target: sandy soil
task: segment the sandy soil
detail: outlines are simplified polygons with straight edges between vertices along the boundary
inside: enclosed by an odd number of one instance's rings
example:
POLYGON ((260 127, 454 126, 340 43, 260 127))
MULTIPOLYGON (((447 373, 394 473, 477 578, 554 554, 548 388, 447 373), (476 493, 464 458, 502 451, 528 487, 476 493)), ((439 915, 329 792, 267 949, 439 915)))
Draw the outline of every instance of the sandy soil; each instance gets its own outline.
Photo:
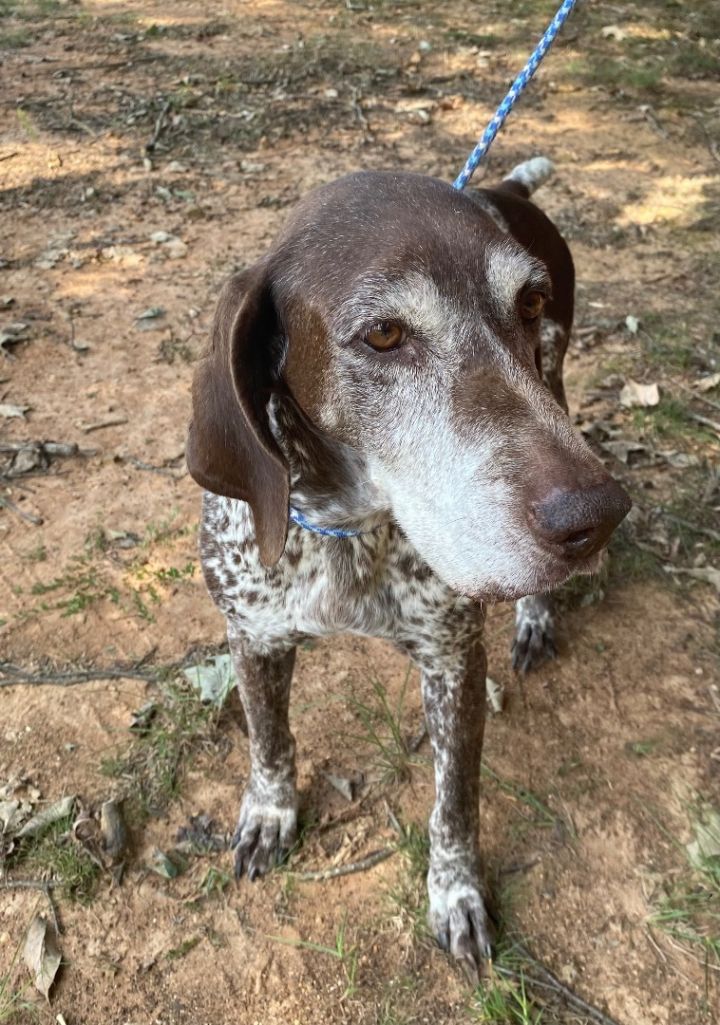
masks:
MULTIPOLYGON (((130 744, 130 715, 155 693, 155 684, 126 678, 66 687, 41 683, 52 668, 167 664, 223 643, 223 622, 206 595, 195 552, 199 494, 183 465, 189 385, 222 278, 261 254, 293 203, 308 187, 357 168, 401 167, 451 178, 555 5, 531 1, 500 4, 251 0, 3 3, 0 12, 3 130, 0 136, 0 330, 10 331, 0 355, 0 403, 29 407, 24 417, 0 418, 1 441, 51 440, 80 446, 13 477, 11 455, 0 453, 0 647, 0 660, 38 674, 39 683, 8 686, 7 664, 0 681, 0 782, 26 775, 47 801, 72 792, 92 807, 122 787, 101 772, 102 759, 130 744)), ((559 173, 538 197, 570 240, 579 273, 577 339, 568 361, 569 392, 578 424, 600 422, 646 449, 626 466, 603 453, 637 498, 637 513, 603 588, 566 595, 560 658, 523 680, 508 665, 513 611, 500 605, 489 612, 490 674, 506 687, 506 708, 488 724, 486 763, 505 786, 488 776, 481 811, 488 873, 514 932, 562 982, 623 1025, 691 1025, 720 1021, 717 962, 704 964, 704 947, 672 937, 652 919, 671 886, 687 878, 694 807, 719 800, 718 592, 671 569, 702 569, 716 557, 718 435, 686 414, 720 417, 692 388, 718 369, 718 19, 711 4, 584 4, 493 151, 487 180, 536 152, 552 156, 559 173), (620 409, 617 392, 626 378, 660 382, 664 405, 655 415, 620 409), (543 813, 522 799, 537 794, 543 813)), ((230 829, 248 767, 246 741, 227 715, 210 743, 188 756, 176 801, 133 831, 133 856, 119 888, 103 877, 90 904, 60 903, 64 968, 38 1020, 79 1025, 470 1022, 481 1019, 463 975, 413 927, 413 894, 423 896, 401 852, 369 871, 322 882, 290 884, 282 873, 196 900, 208 864, 227 872, 229 855, 200 859, 172 882, 147 870, 154 849, 172 847, 177 829, 202 810, 230 829), (354 990, 348 993, 347 962, 306 945, 334 946, 342 925, 358 959, 354 990)), ((369 702, 375 680, 397 701, 408 668, 404 660, 378 642, 345 636, 300 652, 291 708, 307 834, 293 867, 303 871, 356 860, 396 839, 387 812, 424 829, 434 793, 426 744, 407 781, 374 789, 371 799, 348 806, 322 773, 373 775, 375 753, 361 741, 350 697, 369 702)), ((12 890, 0 893, 0 979, 8 967, 42 895, 12 890)), ((402 716, 408 735, 422 722, 414 674, 402 716)), ((592 1020, 547 1009, 543 1022, 592 1020)))

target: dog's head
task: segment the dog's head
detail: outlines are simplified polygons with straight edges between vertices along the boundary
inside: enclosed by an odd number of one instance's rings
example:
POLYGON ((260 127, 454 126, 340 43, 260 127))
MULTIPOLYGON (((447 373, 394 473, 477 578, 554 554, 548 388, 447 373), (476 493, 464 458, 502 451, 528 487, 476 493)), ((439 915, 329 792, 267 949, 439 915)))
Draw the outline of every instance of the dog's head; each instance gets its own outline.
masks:
POLYGON ((612 531, 628 511, 630 501, 575 432, 541 380, 540 324, 551 286, 546 267, 497 227, 481 206, 439 181, 410 174, 362 173, 325 186, 306 197, 265 259, 227 284, 218 304, 210 352, 196 374, 187 458, 190 473, 206 490, 250 502, 262 561, 269 566, 281 557, 287 532, 289 493, 288 468, 269 427, 268 404, 272 391, 284 391, 319 432, 361 455, 371 484, 422 557, 454 590, 477 597, 510 598, 551 588, 575 572, 592 570, 612 531))

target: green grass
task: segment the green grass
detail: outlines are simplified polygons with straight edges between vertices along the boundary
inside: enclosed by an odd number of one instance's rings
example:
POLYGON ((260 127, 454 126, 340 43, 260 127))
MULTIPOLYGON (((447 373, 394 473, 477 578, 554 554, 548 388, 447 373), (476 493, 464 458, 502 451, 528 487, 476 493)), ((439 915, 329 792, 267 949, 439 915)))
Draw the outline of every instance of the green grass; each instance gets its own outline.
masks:
POLYGON ((592 59, 588 60, 574 59, 566 62, 564 68, 566 75, 587 85, 612 89, 630 89, 642 93, 658 91, 663 75, 663 68, 660 63, 648 65, 609 58, 592 59))
POLYGON ((46 830, 22 840, 15 861, 22 865, 32 877, 55 880, 59 883, 61 894, 71 900, 86 903, 92 898, 101 874, 100 868, 85 849, 72 835, 72 815, 50 824, 46 830))
POLYGON ((213 706, 204 705, 193 688, 185 682, 169 681, 161 685, 157 710, 144 729, 135 735, 128 748, 119 754, 104 760, 102 767, 103 773, 121 781, 129 817, 143 822, 148 816, 159 815, 178 794, 183 772, 192 753, 203 747, 212 746, 214 733, 219 713, 213 706))
POLYGON ((3 50, 17 49, 29 46, 33 39, 33 36, 29 29, 21 28, 20 29, 4 31, 0 32, 0 51, 3 50))
POLYGON ((211 865, 206 872, 200 884, 200 892, 205 898, 209 898, 213 896, 221 896, 232 880, 232 875, 211 865))
POLYGON ((359 955, 359 948, 357 944, 348 942, 347 927, 347 914, 345 914, 337 929, 332 946, 304 940, 294 939, 278 936, 267 936, 269 940, 297 948, 328 956, 338 961, 343 970, 345 989, 340 998, 340 1003, 352 997, 357 993, 357 975, 359 955))
POLYGON ((403 929, 409 928, 414 940, 425 941, 430 937, 427 922, 428 903, 426 881, 429 864, 430 845, 427 830, 414 823, 398 824, 400 832, 397 842, 397 847, 403 862, 403 869, 394 885, 386 892, 390 902, 392 917, 397 920, 403 929))
POLYGON ((200 943, 201 937, 195 936, 187 939, 176 947, 169 950, 165 956, 166 960, 171 961, 181 960, 184 957, 200 943))
POLYGON ((0 1025, 18 1025, 20 1014, 24 1012, 35 1020, 37 1016, 37 1008, 25 998, 31 990, 30 982, 20 983, 17 967, 20 954, 25 938, 23 936, 16 946, 7 969, 0 973, 0 1025))
POLYGON ((409 667, 394 707, 383 685, 377 680, 371 680, 372 693, 369 701, 362 701, 354 696, 349 699, 349 704, 360 724, 363 732, 353 737, 371 748, 374 754, 375 765, 384 783, 406 782, 410 775, 411 766, 418 761, 408 746, 407 735, 403 725, 405 697, 411 671, 409 667))
POLYGON ((684 847, 653 815, 654 820, 666 837, 686 855, 686 863, 680 875, 671 875, 662 887, 662 892, 649 919, 649 924, 663 930, 686 953, 711 970, 720 971, 720 814, 709 804, 699 801, 691 811, 695 842, 684 847))
POLYGON ((543 828, 555 828, 559 821, 564 821, 557 815, 532 791, 517 782, 503 778, 483 761, 482 768, 482 774, 493 781, 500 790, 514 798, 514 800, 526 808, 530 813, 532 824, 543 828))

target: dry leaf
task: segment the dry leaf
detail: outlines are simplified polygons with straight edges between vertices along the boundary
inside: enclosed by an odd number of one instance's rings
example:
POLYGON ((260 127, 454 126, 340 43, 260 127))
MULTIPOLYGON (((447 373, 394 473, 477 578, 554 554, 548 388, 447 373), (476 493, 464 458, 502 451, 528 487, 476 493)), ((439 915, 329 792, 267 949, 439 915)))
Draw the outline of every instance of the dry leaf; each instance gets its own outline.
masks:
POLYGON ((70 815, 76 798, 72 795, 63 798, 55 802, 51 806, 35 815, 16 833, 18 837, 30 836, 41 832, 50 825, 70 815))
POLYGON ((322 774, 329 784, 349 802, 354 801, 355 781, 347 777, 341 777, 329 772, 323 772, 322 774))
POLYGON ((609 452, 617 459, 625 464, 630 465, 633 461, 632 457, 640 455, 648 451, 647 446, 641 443, 621 439, 601 441, 602 448, 609 452))
POLYGON ((122 861, 126 852, 127 842, 127 828, 123 817, 121 805, 117 801, 110 800, 104 802, 101 807, 100 823, 103 845, 113 865, 122 861))
POLYGON ((0 416, 7 418, 19 418, 24 419, 25 413, 32 407, 26 406, 22 406, 6 403, 0 403, 0 416))
POLYGON ((49 1003, 49 993, 61 962, 61 955, 58 949, 55 931, 42 916, 36 916, 30 925, 25 943, 23 954, 24 961, 34 978, 34 985, 49 1003))
POLYGON ((228 653, 209 658, 208 663, 191 666, 182 670, 183 674, 190 684, 197 689, 203 702, 210 702, 218 707, 222 707, 236 681, 232 659, 228 653))
POLYGON ((601 28, 601 36, 605 39, 611 38, 618 42, 624 40, 628 33, 617 25, 608 25, 601 28))
POLYGON ((660 398, 659 388, 657 383, 647 384, 647 385, 636 382, 632 380, 628 380, 620 393, 620 404, 626 407, 653 407, 659 404, 660 398))
POLYGON ((504 685, 499 683, 488 676, 486 678, 486 695, 489 703, 494 714, 500 714, 503 709, 504 685))
POLYGON ((673 568, 673 572, 685 574, 710 584, 720 593, 720 569, 710 566, 689 569, 681 568, 673 568))
POLYGON ((701 392, 706 392, 711 390, 720 385, 720 372, 719 372, 702 378, 695 382, 695 387, 701 392))

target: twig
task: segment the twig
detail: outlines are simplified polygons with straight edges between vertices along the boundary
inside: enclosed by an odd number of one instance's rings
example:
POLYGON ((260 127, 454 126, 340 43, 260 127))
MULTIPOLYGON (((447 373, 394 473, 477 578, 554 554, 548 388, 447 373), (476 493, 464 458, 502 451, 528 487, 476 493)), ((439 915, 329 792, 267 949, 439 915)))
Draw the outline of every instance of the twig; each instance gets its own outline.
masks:
POLYGON ((591 1018, 600 1025, 620 1025, 617 1021, 585 1001, 556 978, 553 973, 531 955, 527 948, 520 944, 516 944, 515 948, 524 959, 528 961, 541 976, 545 983, 550 985, 573 1008, 591 1018))
POLYGON ((700 115, 695 114, 691 114, 691 116, 700 126, 705 136, 710 154, 716 162, 720 163, 720 151, 718 145, 712 137, 705 123, 702 119, 700 115))
POLYGON ((31 890, 41 890, 45 895, 47 899, 55 930, 58 935, 62 934, 62 928, 58 918, 51 891, 62 883, 60 880, 48 880, 19 879, 15 880, 6 880, 0 881, 0 890, 20 889, 31 890))
POLYGON ((117 664, 106 668, 72 669, 67 670, 30 672, 9 662, 0 661, 0 687, 26 684, 71 686, 88 682, 111 679, 141 679, 151 681, 164 674, 178 671, 214 655, 225 653, 228 645, 224 644, 214 647, 192 646, 180 661, 145 668, 148 656, 128 665, 117 664))
POLYGON ((415 737, 411 739, 407 746, 407 750, 409 754, 413 754, 417 752, 428 734, 427 725, 423 722, 423 726, 415 737))
POLYGON ((24 684, 71 686, 88 682, 112 679, 135 679, 152 680, 167 667, 158 668, 153 670, 141 670, 134 667, 71 671, 65 672, 30 673, 7 663, 0 663, 0 687, 12 686, 24 684))
POLYGON ((10 499, 4 496, 0 496, 0 507, 3 507, 14 513, 24 520, 36 526, 42 525, 44 521, 41 517, 36 516, 21 509, 10 499))
POLYGON ((160 475, 168 476, 175 480, 179 480, 184 475, 181 469, 175 469, 165 466, 157 466, 153 465, 131 456, 120 456, 119 458, 128 463, 139 470, 156 473, 160 475))
POLYGON ((79 424, 81 430, 86 434, 98 430, 110 427, 123 425, 128 423, 128 418, 126 417, 119 416, 105 420, 93 422, 88 424, 79 424))
POLYGON ((690 418, 703 425, 708 427, 720 435, 720 422, 715 421, 691 411, 686 411, 686 415, 690 418))
POLYGON ((19 155, 19 151, 15 151, 4 155, 0 155, 0 162, 4 161, 9 160, 19 155))
POLYGON ((708 398, 704 394, 699 394, 697 390, 687 386, 678 381, 674 384, 687 394, 691 395, 696 400, 706 404, 715 409, 720 410, 720 403, 714 401, 708 398))
POLYGON ((665 510, 661 510, 661 515, 667 519, 697 534, 705 536, 716 542, 720 542, 720 532, 715 531, 710 528, 703 527, 675 515, 665 510))
POLYGON ((171 99, 165 100, 165 102, 155 123, 153 133, 150 139, 145 145, 145 151, 148 153, 153 152, 164 126, 165 119, 171 107, 171 99))
POLYGON ((392 856, 398 851, 395 847, 387 847, 373 853, 358 861, 349 863, 325 870, 301 872, 290 872, 286 873, 299 881, 322 881, 364 871, 371 868, 392 856))

